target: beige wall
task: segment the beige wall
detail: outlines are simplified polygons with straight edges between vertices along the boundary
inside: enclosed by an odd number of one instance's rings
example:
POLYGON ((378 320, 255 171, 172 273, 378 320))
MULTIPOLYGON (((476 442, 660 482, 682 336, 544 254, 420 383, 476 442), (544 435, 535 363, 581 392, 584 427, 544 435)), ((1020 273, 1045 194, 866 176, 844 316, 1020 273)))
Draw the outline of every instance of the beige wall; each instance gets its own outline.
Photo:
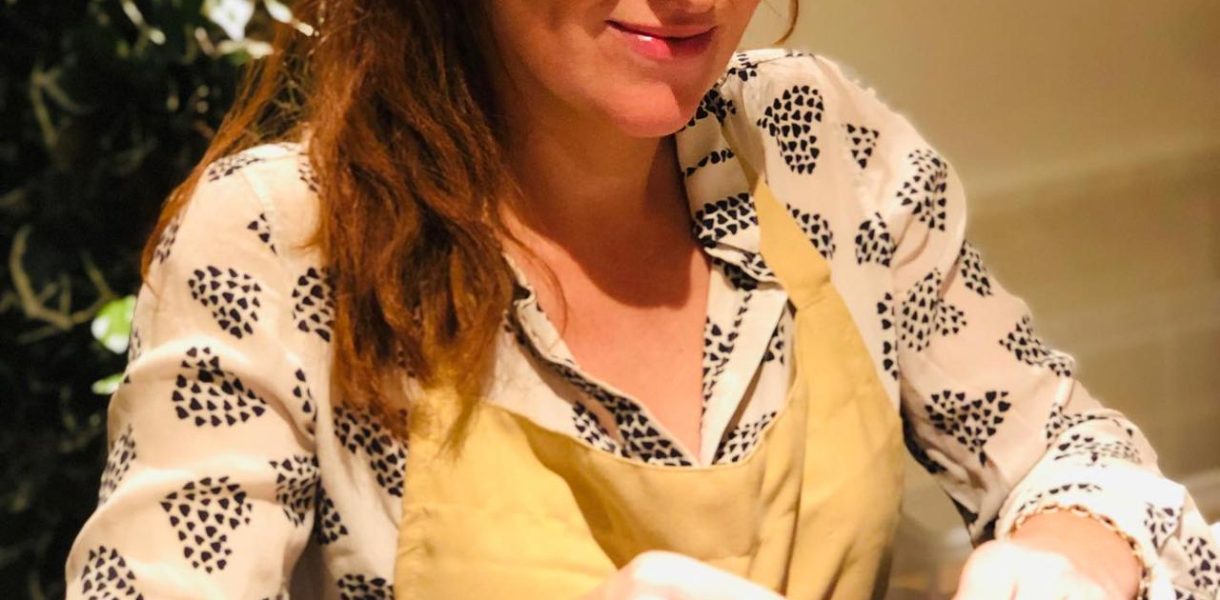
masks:
MULTIPOLYGON (((1220 3, 1210 0, 1163 0, 1137 2, 1120 0, 1029 0, 1002 2, 947 0, 803 1, 802 17, 791 45, 814 50, 850 66, 896 108, 910 116, 946 156, 956 161, 975 194, 1089 168, 1102 168, 1160 155, 1177 155, 1220 145, 1220 3)), ((781 0, 766 0, 745 43, 763 46, 778 33, 784 14, 769 7, 787 5, 781 0)))
MULTIPOLYGON (((970 233, 999 281, 1031 304, 1037 330, 1054 345, 1079 359, 1081 380, 1098 398, 1128 414, 1151 438, 1166 472, 1189 485, 1212 520, 1220 519, 1220 3, 1213 0, 1116 1, 1112 0, 1026 0, 1019 2, 805 0, 797 34, 789 44, 837 59, 911 120, 960 171, 970 199, 970 233)), ((913 466, 891 598, 946 597, 953 586, 957 564, 968 550, 956 514, 930 479, 913 466)), ((770 45, 786 15, 764 4, 747 38, 746 46, 770 45)), ((782 8, 786 1, 765 0, 782 8)))

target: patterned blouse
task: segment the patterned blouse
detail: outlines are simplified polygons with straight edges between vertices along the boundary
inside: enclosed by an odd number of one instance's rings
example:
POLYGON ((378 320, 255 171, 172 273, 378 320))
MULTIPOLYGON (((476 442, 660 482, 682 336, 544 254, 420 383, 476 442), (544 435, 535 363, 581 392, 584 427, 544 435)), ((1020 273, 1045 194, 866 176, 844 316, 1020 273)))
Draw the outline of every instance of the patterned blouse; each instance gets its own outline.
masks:
MULTIPOLYGON (((908 450, 943 485, 976 542, 1007 534, 1027 516, 1057 507, 1097 518, 1126 538, 1144 566, 1141 594, 1150 599, 1215 599, 1220 583, 1215 542, 1185 489, 1160 475, 1144 435, 1120 413, 1102 407, 1073 376, 1075 360, 1038 340, 1024 301, 1002 289, 965 237, 966 203, 957 175, 906 120, 824 57, 779 49, 739 53, 676 138, 692 220, 692 232, 714 265, 704 337, 702 447, 686 448, 641 403, 580 367, 539 305, 519 269, 517 298, 506 313, 488 400, 607 452, 673 468, 740 461, 783 405, 791 376, 791 305, 759 253, 759 230, 743 170, 724 133, 731 130, 752 159, 832 268, 832 281, 847 303, 896 411, 901 411, 908 450)), ((66 564, 69 598, 283 598, 302 589, 325 598, 391 598, 393 562, 408 448, 372 416, 329 395, 332 304, 329 270, 315 251, 301 248, 318 219, 315 177, 298 144, 261 145, 210 165, 190 203, 159 240, 149 277, 139 292, 125 378, 110 400, 108 457, 96 511, 80 532, 66 564)))

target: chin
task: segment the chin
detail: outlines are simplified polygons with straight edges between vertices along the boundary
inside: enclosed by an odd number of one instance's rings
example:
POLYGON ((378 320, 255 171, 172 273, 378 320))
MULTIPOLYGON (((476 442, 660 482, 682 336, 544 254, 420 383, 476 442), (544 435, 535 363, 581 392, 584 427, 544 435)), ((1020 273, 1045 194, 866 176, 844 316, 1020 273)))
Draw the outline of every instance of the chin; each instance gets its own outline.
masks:
POLYGON ((688 122, 694 108, 687 109, 675 105, 668 107, 650 107, 646 109, 627 110, 612 115, 611 117, 616 126, 628 136, 636 138, 658 138, 667 136, 681 130, 688 122))
POLYGON ((696 110, 706 90, 685 90, 680 94, 665 85, 655 85, 629 91, 621 89, 611 96, 603 98, 601 107, 608 120, 628 136, 639 138, 659 138, 673 134, 684 127, 696 110))

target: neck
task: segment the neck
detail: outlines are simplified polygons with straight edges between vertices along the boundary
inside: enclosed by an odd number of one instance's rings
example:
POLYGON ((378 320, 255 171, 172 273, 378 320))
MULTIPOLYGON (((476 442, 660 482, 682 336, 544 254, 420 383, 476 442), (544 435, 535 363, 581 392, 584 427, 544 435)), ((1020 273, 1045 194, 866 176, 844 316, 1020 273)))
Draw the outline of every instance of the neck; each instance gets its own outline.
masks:
POLYGON ((507 221, 525 229, 528 237, 537 236, 573 251, 582 246, 626 246, 672 234, 675 228, 688 230, 689 217, 682 180, 677 163, 672 136, 657 138, 632 138, 608 123, 599 123, 573 115, 538 117, 527 113, 511 120, 518 125, 511 130, 508 146, 509 162, 522 194, 512 204, 507 221))

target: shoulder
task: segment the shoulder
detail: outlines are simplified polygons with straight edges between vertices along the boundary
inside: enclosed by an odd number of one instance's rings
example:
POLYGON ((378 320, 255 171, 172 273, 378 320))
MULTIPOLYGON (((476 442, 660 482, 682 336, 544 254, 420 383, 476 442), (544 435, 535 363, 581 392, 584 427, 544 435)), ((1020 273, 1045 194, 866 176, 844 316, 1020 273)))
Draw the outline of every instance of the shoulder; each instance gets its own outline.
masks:
MULTIPOLYGON (((794 92, 800 89, 808 94, 819 96, 824 100, 830 97, 859 109, 889 112, 888 108, 875 89, 864 84, 854 70, 836 60, 817 53, 783 48, 764 48, 738 52, 734 55, 717 85, 727 93, 740 95, 745 102, 766 100, 759 93, 781 90, 794 92)), ((761 108, 751 103, 750 108, 761 108)))
POLYGON ((297 274, 312 269, 320 273, 326 262, 319 249, 311 243, 317 228, 319 209, 312 173, 299 144, 276 143, 255 146, 216 160, 203 166, 193 186, 159 234, 144 279, 159 290, 165 283, 177 287, 184 281, 194 286, 206 273, 210 277, 226 277, 237 283, 251 279, 257 280, 261 288, 280 287, 287 289, 298 279, 297 274))
POLYGON ((187 208, 193 220, 224 221, 227 227, 241 231, 243 235, 255 235, 283 258, 299 253, 316 228, 319 214, 317 177, 308 160, 305 145, 297 142, 277 142, 258 145, 218 159, 205 166, 187 208))
POLYGON ((717 128, 733 140, 740 159, 765 172, 772 189, 792 207, 818 214, 831 212, 830 203, 858 213, 845 219, 878 218, 896 236, 905 236, 914 220, 935 231, 959 230, 964 224, 965 205, 960 182, 949 162, 930 144, 907 116, 891 107, 876 90, 862 83, 850 68, 821 55, 784 49, 764 49, 737 53, 705 100, 701 113, 714 114, 722 127, 693 128, 690 137, 705 144, 716 143, 717 128))
POLYGON ((316 209, 318 185, 316 175, 308 160, 305 145, 297 142, 277 142, 258 145, 218 159, 205 167, 200 183, 201 190, 228 180, 231 186, 245 187, 250 198, 278 216, 283 215, 295 220, 316 209))
POLYGON ((329 311, 326 262, 319 248, 309 243, 314 236, 319 213, 309 168, 298 144, 263 144, 204 164, 186 199, 158 236, 144 280, 156 301, 144 300, 144 290, 137 300, 137 310, 160 312, 160 307, 181 306, 185 311, 173 310, 169 325, 158 325, 163 332, 185 331, 199 322, 208 322, 208 315, 238 340, 252 336, 259 326, 277 322, 305 332, 319 331, 318 336, 328 342, 330 322, 322 312, 329 311), (320 297, 322 302, 300 300, 307 295, 320 297))
POLYGON ((734 56, 716 87, 720 93, 738 104, 737 109, 755 125, 767 128, 782 128, 785 122, 809 119, 812 135, 830 126, 842 129, 834 133, 855 137, 888 137, 892 148, 906 148, 925 144, 921 136, 908 117, 896 110, 873 88, 865 84, 860 76, 849 66, 821 54, 782 48, 764 48, 739 52, 734 56))
POLYGON ((723 126, 743 142, 741 149, 757 160, 788 167, 768 173, 791 179, 793 189, 808 189, 809 179, 851 181, 861 201, 884 213, 909 213, 915 205, 899 192, 903 187, 918 184, 925 179, 940 181, 950 178, 949 162, 932 146, 908 116, 892 107, 875 89, 863 83, 851 68, 819 54, 783 49, 761 49, 737 53, 712 92, 721 108, 723 126))

